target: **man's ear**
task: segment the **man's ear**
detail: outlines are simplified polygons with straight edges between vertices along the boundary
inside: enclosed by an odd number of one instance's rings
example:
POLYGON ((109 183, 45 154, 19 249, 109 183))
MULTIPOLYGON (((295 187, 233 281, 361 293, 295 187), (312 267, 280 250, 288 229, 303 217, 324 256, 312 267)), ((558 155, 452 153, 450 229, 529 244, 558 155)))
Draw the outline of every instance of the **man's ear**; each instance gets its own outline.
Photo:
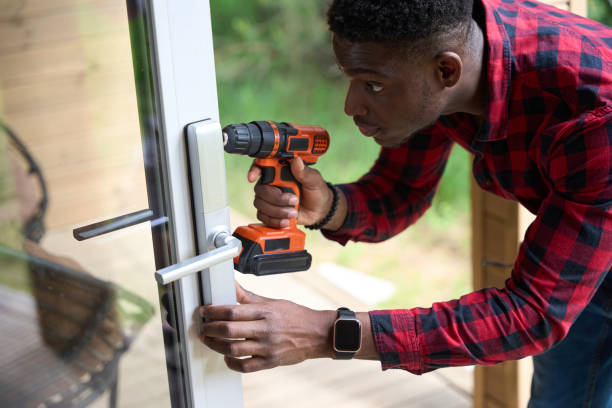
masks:
POLYGON ((449 88, 456 85, 461 77, 462 73, 462 59, 457 53, 450 51, 440 52, 435 58, 436 64, 436 74, 438 79, 443 86, 449 88))

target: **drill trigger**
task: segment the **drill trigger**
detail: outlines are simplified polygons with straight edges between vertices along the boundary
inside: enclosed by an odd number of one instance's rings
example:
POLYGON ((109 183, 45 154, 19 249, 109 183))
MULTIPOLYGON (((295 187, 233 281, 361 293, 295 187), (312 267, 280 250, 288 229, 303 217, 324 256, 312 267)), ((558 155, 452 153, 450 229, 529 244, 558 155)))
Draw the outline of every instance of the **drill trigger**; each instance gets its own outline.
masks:
POLYGON ((262 184, 272 184, 275 178, 275 168, 270 166, 260 166, 262 173, 260 180, 261 185, 262 184))

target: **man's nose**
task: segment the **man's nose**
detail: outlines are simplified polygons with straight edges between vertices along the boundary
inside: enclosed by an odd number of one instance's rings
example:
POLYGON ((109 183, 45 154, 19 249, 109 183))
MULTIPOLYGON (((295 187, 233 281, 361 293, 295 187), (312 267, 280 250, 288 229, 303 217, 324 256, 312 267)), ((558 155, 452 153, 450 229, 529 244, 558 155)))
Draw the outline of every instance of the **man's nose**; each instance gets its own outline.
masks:
POLYGON ((352 117, 357 116, 363 116, 367 115, 368 111, 364 103, 359 91, 356 89, 354 84, 350 84, 347 91, 344 108, 345 114, 352 117))

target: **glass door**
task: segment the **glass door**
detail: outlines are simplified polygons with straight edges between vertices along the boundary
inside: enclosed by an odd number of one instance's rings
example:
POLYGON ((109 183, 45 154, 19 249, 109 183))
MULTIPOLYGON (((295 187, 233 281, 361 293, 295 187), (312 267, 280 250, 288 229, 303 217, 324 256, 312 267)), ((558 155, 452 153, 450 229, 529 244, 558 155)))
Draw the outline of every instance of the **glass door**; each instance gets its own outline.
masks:
MULTIPOLYGON (((236 407, 242 405, 241 380, 199 342, 196 309, 203 302, 234 302, 233 273, 226 273, 231 260, 162 285, 155 282, 154 273, 212 248, 203 238, 208 232, 194 233, 187 149, 186 125, 206 119, 209 136, 217 130, 218 118, 208 2, 196 1, 160 1, 84 0, 38 1, 7 0, 0 3, 0 320, 0 406, 13 407, 184 407, 236 407)), ((225 223, 222 192, 215 208, 207 213, 208 228, 225 223)), ((225 176, 204 186, 224 192, 225 176)))

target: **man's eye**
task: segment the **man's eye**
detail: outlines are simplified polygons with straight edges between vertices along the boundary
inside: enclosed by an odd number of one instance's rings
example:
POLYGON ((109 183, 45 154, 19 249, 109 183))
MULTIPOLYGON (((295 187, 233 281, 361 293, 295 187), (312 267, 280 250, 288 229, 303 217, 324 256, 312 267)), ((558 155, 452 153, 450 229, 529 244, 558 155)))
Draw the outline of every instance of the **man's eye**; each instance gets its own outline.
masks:
POLYGON ((366 85, 369 90, 376 93, 380 92, 383 90, 383 86, 379 84, 376 83, 368 82, 366 85))

